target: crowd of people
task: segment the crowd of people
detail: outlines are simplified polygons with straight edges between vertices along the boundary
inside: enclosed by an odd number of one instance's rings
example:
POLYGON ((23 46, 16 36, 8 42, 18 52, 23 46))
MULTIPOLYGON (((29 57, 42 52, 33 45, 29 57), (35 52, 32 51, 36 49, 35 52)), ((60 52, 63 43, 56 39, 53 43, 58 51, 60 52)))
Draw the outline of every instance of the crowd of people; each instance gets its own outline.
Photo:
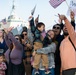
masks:
POLYGON ((73 11, 71 11, 70 14, 71 22, 69 21, 65 15, 62 15, 58 14, 60 20, 58 24, 53 25, 52 29, 47 30, 47 33, 45 30, 46 25, 42 22, 39 22, 37 17, 34 21, 34 17, 32 16, 29 17, 29 27, 23 27, 23 30, 19 36, 19 34, 15 35, 11 32, 13 28, 14 27, 5 28, 1 30, 0 31, 0 75, 75 75, 76 73, 76 43, 75 36, 76 38, 75 27, 75 15, 73 11), (60 33, 63 32, 63 34, 60 33), (64 20, 64 24, 63 22, 64 20))

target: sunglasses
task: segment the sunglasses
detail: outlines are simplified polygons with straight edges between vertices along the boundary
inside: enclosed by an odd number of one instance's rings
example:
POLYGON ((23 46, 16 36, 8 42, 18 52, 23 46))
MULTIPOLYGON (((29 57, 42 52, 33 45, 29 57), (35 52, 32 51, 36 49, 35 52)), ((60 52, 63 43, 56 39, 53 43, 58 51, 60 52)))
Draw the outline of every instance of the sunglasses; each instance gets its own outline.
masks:
POLYGON ((24 34, 22 35, 26 35, 28 34, 24 34))
POLYGON ((19 40, 19 38, 16 38, 16 40, 19 40))
POLYGON ((53 29, 60 29, 60 27, 53 27, 53 29))

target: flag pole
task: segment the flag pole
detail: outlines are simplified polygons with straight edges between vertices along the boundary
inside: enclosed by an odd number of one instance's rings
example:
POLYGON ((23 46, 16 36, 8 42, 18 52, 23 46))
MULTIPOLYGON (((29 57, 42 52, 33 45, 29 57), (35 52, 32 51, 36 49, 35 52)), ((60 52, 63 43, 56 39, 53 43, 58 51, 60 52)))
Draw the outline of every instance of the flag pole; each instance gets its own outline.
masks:
POLYGON ((66 0, 65 0, 66 4, 68 7, 71 12, 71 9, 68 4, 66 0))
POLYGON ((35 5, 33 9, 31 11, 31 15, 33 16, 37 5, 35 5))
POLYGON ((69 6, 66 0, 65 0, 66 4, 68 7, 69 9, 69 6))

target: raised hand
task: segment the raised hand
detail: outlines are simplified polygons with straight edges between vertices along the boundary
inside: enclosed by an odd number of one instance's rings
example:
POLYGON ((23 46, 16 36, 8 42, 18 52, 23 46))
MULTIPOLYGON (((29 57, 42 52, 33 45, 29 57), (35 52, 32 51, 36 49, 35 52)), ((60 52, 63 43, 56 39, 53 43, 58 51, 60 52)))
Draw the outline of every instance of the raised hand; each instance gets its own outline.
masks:
POLYGON ((13 28, 14 27, 12 27, 8 28, 4 28, 4 31, 7 35, 9 31, 10 33, 13 28))
POLYGON ((33 17, 34 16, 29 16, 28 20, 30 21, 33 17))
POLYGON ((71 20, 74 20, 75 16, 74 12, 72 11, 71 10, 70 15, 71 20))
POLYGON ((37 24, 39 20, 39 14, 35 20, 35 24, 37 24))
POLYGON ((11 32, 14 27, 10 27, 9 29, 8 27, 8 32, 11 32))
POLYGON ((58 14, 60 19, 63 20, 67 19, 66 18, 66 17, 67 16, 58 14))

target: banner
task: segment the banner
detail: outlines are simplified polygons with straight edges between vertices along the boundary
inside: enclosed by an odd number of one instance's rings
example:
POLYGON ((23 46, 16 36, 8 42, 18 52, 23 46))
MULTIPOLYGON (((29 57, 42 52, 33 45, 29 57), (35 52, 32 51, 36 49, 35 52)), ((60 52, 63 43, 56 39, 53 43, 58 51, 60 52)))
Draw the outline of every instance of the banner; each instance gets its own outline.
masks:
POLYGON ((76 16, 76 0, 71 0, 70 3, 67 14, 69 15, 71 10, 72 11, 75 13, 76 16))
POLYGON ((61 3, 65 1, 66 0, 50 0, 49 2, 51 6, 55 8, 59 6, 61 3))

